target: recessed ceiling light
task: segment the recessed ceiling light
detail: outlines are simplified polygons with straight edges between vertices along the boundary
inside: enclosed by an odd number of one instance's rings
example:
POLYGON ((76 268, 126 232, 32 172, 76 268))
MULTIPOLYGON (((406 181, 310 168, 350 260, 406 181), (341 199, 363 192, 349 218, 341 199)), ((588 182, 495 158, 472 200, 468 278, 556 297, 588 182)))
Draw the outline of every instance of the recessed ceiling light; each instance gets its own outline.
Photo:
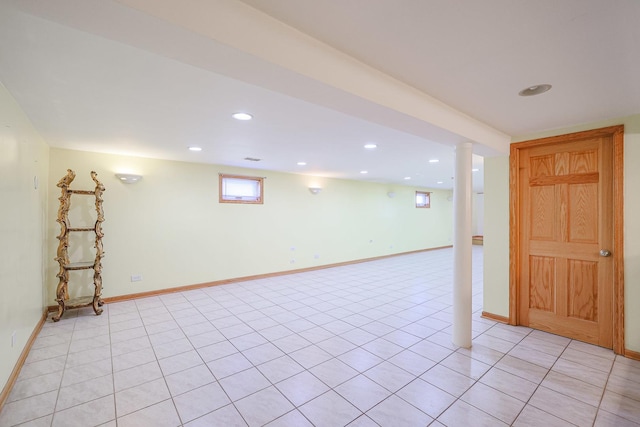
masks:
POLYGON ((550 90, 553 87, 549 84, 538 84, 540 85, 536 85, 528 87, 522 90, 518 93, 521 96, 531 96, 541 94, 550 90))
POLYGON ((437 181, 437 184, 443 184, 443 181, 437 181))
POLYGON ((365 170, 363 170, 359 172, 361 173, 359 174, 366 174, 369 172, 365 170))
POLYGON ((437 163, 440 161, 437 159, 431 159, 427 162, 432 163, 437 163))
POLYGON ((300 161, 302 162, 297 162, 297 165, 300 166, 306 166, 307 164, 306 162, 300 161))
POLYGON ((478 168, 474 168, 473 170, 472 168, 472 172, 476 172, 480 170, 478 168))
POLYGON ((237 113, 232 114, 232 117, 237 120, 242 120, 244 121, 249 120, 250 120, 254 117, 250 114, 241 112, 237 112, 237 113))
POLYGON ((405 178, 404 176, 404 180, 411 180, 411 177, 410 176, 406 176, 405 178))
POLYGON ((368 143, 364 145, 364 148, 367 149, 375 149, 377 148, 377 144, 373 143, 368 143))
POLYGON ((191 146, 187 148, 191 151, 197 152, 202 151, 202 148, 197 146, 191 146))

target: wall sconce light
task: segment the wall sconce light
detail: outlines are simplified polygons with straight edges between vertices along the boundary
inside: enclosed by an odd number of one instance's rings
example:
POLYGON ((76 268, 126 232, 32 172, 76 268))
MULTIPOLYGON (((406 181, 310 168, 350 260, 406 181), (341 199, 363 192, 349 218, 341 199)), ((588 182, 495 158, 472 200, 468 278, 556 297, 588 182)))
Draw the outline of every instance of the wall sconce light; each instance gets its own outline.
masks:
POLYGON ((388 193, 387 191, 387 196, 390 198, 394 198, 396 194, 394 191, 389 191, 388 193))
POLYGON ((311 194, 316 195, 322 191, 322 188, 318 187, 309 187, 308 190, 309 190, 311 194))
POLYGON ((131 184, 136 183, 142 179, 142 175, 131 174, 117 173, 114 175, 122 182, 126 184, 131 184))

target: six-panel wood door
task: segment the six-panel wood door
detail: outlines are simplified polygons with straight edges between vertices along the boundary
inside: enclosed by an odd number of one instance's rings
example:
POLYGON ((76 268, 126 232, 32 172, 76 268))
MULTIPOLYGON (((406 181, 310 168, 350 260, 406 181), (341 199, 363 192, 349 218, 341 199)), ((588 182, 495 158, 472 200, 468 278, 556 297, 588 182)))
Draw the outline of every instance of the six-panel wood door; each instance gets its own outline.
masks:
POLYGON ((534 146, 520 150, 518 183, 520 187, 519 229, 519 324, 584 341, 612 349, 613 333, 613 258, 601 255, 600 250, 613 250, 613 145, 611 136, 601 136, 571 142, 534 146))

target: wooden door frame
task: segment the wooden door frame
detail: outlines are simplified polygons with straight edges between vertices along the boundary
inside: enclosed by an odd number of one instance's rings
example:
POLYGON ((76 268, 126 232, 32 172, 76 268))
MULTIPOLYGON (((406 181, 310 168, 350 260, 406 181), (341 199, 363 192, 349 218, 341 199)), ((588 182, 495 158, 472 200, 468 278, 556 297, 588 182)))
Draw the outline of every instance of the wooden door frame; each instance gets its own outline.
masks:
POLYGON ((509 283, 509 324, 517 326, 520 322, 518 309, 520 299, 518 281, 520 274, 520 249, 518 243, 520 239, 520 184, 519 179, 520 157, 520 150, 536 146, 566 142, 571 142, 596 137, 611 136, 613 144, 613 202, 614 206, 613 223, 614 240, 613 245, 613 299, 612 303, 613 323, 613 351, 618 354, 624 354, 624 268, 623 224, 624 218, 623 172, 624 125, 619 125, 597 129, 532 140, 511 144, 510 149, 509 191, 510 195, 510 226, 509 244, 510 248, 509 283))

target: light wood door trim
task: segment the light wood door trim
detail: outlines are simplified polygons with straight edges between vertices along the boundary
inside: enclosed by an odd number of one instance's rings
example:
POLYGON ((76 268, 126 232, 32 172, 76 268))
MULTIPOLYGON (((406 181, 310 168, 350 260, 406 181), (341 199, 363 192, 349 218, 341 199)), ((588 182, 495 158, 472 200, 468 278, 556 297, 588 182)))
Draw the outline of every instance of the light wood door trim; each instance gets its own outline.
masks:
POLYGON ((623 171, 624 125, 609 127, 511 144, 510 151, 509 192, 510 190, 510 231, 509 242, 510 246, 509 314, 509 323, 513 325, 520 325, 519 306, 520 297, 517 279, 520 275, 520 250, 519 246, 520 238, 520 197, 519 188, 520 150, 536 146, 576 141, 605 136, 611 136, 613 143, 613 201, 614 207, 613 230, 614 239, 613 250, 613 266, 614 272, 613 295, 613 351, 618 354, 624 354, 624 267, 623 222, 624 218, 623 171))

